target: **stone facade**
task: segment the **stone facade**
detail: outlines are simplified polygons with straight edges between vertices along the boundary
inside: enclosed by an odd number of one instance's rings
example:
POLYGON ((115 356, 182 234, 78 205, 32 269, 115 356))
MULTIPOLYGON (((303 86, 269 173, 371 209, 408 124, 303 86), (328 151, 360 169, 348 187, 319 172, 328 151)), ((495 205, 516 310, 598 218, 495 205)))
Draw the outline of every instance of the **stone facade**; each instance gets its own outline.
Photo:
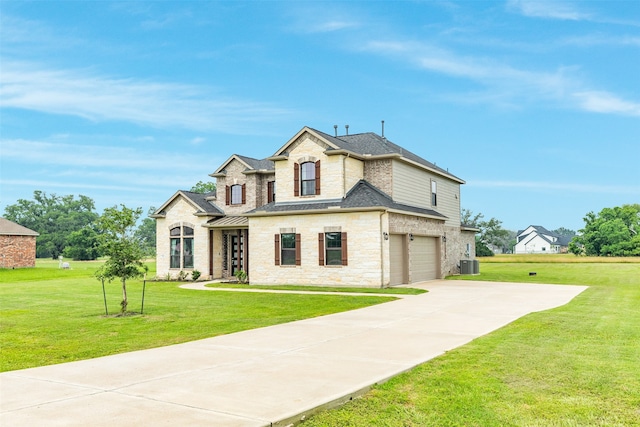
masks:
POLYGON ((174 279, 178 277, 181 271, 188 275, 195 269, 202 273, 204 277, 210 276, 209 271, 209 229, 204 227, 208 218, 195 216, 196 208, 183 197, 179 196, 166 208, 166 217, 156 218, 156 264, 157 274, 159 278, 169 278, 174 279), (194 255, 193 253, 194 264, 193 268, 170 268, 170 230, 175 227, 181 227, 185 225, 194 229, 194 255))
POLYGON ((35 267, 36 251, 36 236, 4 235, 0 235, 0 268, 14 269, 15 268, 31 268, 35 267))
MULTIPOLYGON (((249 250, 252 255, 250 263, 250 278, 252 283, 263 284, 284 284, 381 287, 385 279, 380 267, 385 243, 381 229, 381 212, 336 213, 289 216, 251 217, 249 221, 249 250), (328 229, 347 233, 348 266, 319 266, 319 254, 318 233, 324 233, 328 229), (300 234, 301 266, 275 265, 275 255, 274 236, 284 230, 300 234)), ((388 273, 385 281, 388 283, 388 273)))

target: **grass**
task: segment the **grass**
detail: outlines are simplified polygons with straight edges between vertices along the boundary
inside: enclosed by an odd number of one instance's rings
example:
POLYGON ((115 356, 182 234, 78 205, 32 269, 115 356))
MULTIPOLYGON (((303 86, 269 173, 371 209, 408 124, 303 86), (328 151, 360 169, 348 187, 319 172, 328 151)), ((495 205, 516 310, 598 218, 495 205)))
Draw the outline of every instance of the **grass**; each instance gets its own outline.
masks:
POLYGON ((239 289, 255 289, 299 291, 324 292, 336 292, 359 293, 385 294, 396 295, 415 295, 428 292, 422 289, 405 287, 379 288, 338 287, 320 286, 285 285, 252 285, 232 283, 211 283, 205 285, 205 287, 239 289))
POLYGON ((543 263, 539 257, 507 257, 504 263, 497 257, 488 262, 481 261, 481 276, 456 277, 456 279, 565 284, 585 284, 591 286, 567 305, 548 311, 530 314, 494 332, 422 365, 375 388, 368 394, 337 409, 318 414, 302 425, 310 427, 331 426, 640 426, 640 263, 593 263, 566 263, 555 258, 543 263), (529 276, 528 271, 537 271, 537 276, 529 276))
MULTIPOLYGON (((167 345, 359 308, 392 300, 393 297, 213 292, 180 289, 177 282, 147 282, 143 316, 105 317, 103 297, 101 284, 92 276, 100 262, 72 262, 72 270, 58 270, 58 261, 38 260, 36 269, 0 270, 0 372, 97 357, 112 354, 167 345)), ((128 281, 129 310, 140 311, 142 300, 142 281, 128 281)), ((110 313, 118 311, 121 297, 119 283, 105 284, 110 313)), ((151 275, 155 267, 151 264, 151 275)))

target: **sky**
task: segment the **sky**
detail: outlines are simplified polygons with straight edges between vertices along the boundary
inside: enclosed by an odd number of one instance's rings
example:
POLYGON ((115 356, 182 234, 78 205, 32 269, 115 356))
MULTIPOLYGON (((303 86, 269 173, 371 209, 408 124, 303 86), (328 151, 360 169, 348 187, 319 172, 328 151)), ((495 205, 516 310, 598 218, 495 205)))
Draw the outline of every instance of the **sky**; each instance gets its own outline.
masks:
POLYGON ((270 157, 305 125, 332 134, 337 124, 341 133, 381 132, 381 121, 385 120, 385 137, 467 181, 461 191, 461 207, 501 221, 505 229, 516 230, 532 225, 580 230, 586 213, 640 201, 640 1, 556 1, 552 0, 464 1, 251 1, 0 1, 0 212, 20 199, 32 200, 35 189, 58 195, 86 195, 95 201, 97 211, 122 203, 129 207, 159 207, 179 189, 188 190, 199 181, 214 181, 209 175, 234 153, 256 158, 270 157))

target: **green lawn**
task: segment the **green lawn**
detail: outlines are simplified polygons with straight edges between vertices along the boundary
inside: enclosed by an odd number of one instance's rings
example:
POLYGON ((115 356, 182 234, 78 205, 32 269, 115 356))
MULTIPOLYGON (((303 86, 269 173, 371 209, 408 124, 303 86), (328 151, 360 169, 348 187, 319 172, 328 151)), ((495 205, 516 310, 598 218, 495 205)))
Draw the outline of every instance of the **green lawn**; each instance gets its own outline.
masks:
MULTIPOLYGON (((123 317, 105 317, 101 284, 92 276, 100 262, 71 262, 72 270, 59 270, 57 261, 38 260, 36 269, 0 270, 0 371, 5 371, 83 359, 183 342, 358 308, 392 300, 392 297, 359 296, 213 292, 180 289, 177 282, 147 282, 143 316, 123 317)), ((128 283, 129 310, 140 311, 142 299, 142 281, 132 281, 128 283)), ((115 282, 106 286, 110 313, 118 311, 121 297, 119 284, 115 282)), ((154 266, 150 263, 152 276, 154 266)))
POLYGON ((506 263, 481 262, 481 276, 467 276, 462 279, 540 283, 584 284, 592 286, 565 306, 544 312, 530 314, 507 326, 420 366, 373 389, 370 393, 335 410, 327 411, 310 418, 303 426, 590 426, 640 426, 640 263, 580 263, 542 262, 535 258, 533 263, 512 262, 508 258, 506 263), (529 271, 535 271, 537 276, 528 276, 529 271))

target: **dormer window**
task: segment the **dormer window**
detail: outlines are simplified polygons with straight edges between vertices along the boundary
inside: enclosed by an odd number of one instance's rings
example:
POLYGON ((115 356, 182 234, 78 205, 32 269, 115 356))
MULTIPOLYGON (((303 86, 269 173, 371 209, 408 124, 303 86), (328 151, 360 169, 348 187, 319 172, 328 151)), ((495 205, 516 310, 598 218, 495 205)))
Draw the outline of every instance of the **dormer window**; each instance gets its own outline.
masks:
POLYGON ((312 162, 311 160, 300 164, 296 163, 294 166, 294 196, 305 196, 320 195, 320 161, 312 162))

